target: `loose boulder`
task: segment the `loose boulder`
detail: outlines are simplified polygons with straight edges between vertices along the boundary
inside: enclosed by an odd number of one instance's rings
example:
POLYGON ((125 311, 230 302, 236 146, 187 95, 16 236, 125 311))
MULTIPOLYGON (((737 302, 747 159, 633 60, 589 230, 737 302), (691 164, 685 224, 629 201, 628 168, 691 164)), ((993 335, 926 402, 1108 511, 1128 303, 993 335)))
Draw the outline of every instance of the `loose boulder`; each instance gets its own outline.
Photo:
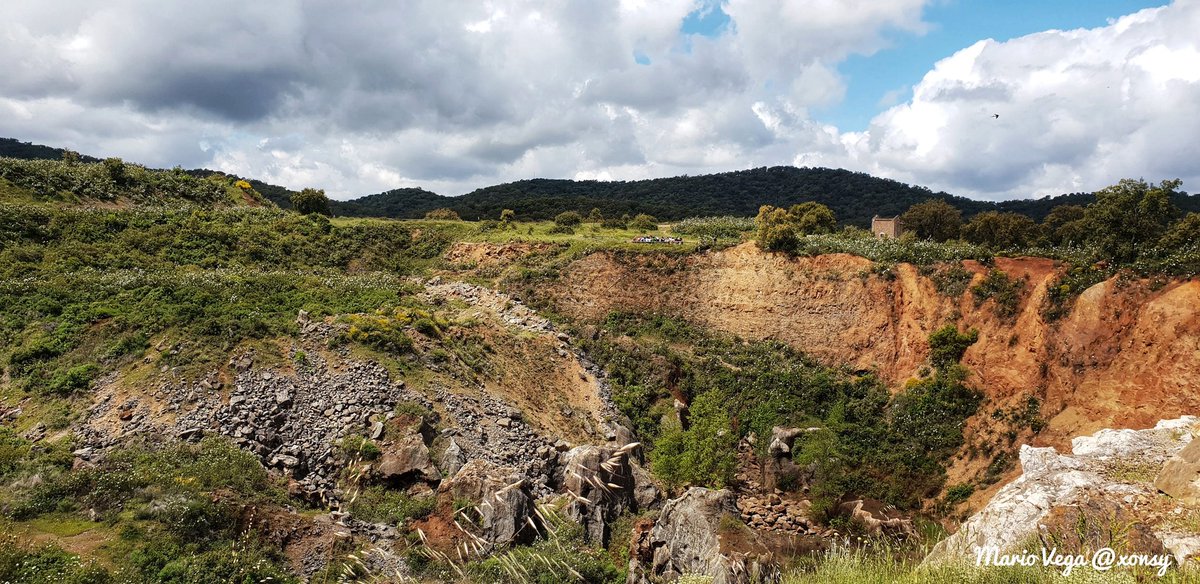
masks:
POLYGON ((376 467, 376 473, 381 481, 398 488, 405 488, 417 482, 436 483, 442 479, 441 474, 431 461, 429 451, 419 434, 411 434, 399 440, 384 453, 376 467))
POLYGON ((1167 462, 1157 476, 1154 483, 1155 488, 1164 493, 1185 503, 1200 504, 1200 440, 1194 438, 1185 448, 1167 462))

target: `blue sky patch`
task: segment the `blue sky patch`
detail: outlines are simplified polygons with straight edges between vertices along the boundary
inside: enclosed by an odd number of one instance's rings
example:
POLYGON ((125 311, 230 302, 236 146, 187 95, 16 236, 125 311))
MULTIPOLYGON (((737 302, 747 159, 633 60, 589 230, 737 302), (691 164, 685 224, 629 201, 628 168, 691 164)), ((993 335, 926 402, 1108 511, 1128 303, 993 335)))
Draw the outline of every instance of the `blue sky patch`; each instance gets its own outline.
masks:
POLYGON ((869 56, 853 55, 837 67, 846 84, 845 100, 833 105, 813 110, 812 115, 820 121, 833 124, 844 131, 864 131, 874 116, 892 106, 907 101, 911 96, 911 89, 936 62, 982 39, 1006 40, 1050 29, 1064 30, 1105 26, 1109 20, 1147 8, 1166 5, 1162 0, 1011 0, 1004 2, 989 0, 949 0, 935 3, 925 10, 924 19, 933 26, 923 37, 901 32, 892 33, 892 46, 869 56))
POLYGON ((706 0, 703 6, 690 14, 684 19, 680 30, 683 35, 698 35, 713 38, 721 35, 732 20, 722 9, 720 2, 713 0, 706 0))

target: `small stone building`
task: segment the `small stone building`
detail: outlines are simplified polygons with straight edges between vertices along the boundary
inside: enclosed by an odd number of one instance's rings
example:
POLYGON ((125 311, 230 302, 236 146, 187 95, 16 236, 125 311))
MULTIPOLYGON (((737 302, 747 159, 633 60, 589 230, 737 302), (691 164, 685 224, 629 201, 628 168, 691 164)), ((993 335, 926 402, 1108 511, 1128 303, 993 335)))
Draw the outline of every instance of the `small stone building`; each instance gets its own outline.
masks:
POLYGON ((872 220, 871 232, 877 237, 890 238, 899 238, 904 232, 903 226, 899 216, 887 218, 876 215, 872 220))

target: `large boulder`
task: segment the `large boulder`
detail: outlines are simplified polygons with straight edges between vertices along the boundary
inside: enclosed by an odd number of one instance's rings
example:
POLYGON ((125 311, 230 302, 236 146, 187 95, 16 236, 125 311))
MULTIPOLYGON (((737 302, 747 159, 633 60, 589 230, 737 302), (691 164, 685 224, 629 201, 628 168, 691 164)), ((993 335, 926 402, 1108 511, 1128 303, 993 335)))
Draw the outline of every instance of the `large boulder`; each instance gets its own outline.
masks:
POLYGON ((1184 449, 1166 463, 1155 479, 1154 486, 1160 491, 1185 503, 1200 503, 1200 440, 1193 439, 1184 449))
POLYGON ((712 584, 744 584, 774 581, 778 575, 766 552, 753 538, 753 532, 741 524, 734 494, 726 490, 716 491, 693 486, 680 497, 667 501, 652 528, 635 529, 627 582, 631 584, 644 584, 677 581, 682 575, 697 575, 711 578, 712 584))
POLYGON ((535 511, 535 502, 525 478, 512 468, 498 466, 481 458, 467 462, 452 478, 442 482, 438 489, 439 507, 459 513, 454 519, 465 530, 482 546, 491 547, 508 544, 528 543, 538 535, 539 525, 535 511), (474 502, 475 506, 455 511, 456 504, 462 501, 474 502))
POLYGON ((431 460, 429 451, 420 434, 409 434, 389 446, 376 465, 375 472, 380 480, 392 486, 403 488, 418 482, 435 483, 442 479, 441 474, 431 460))
POLYGON ((570 498, 564 510, 567 517, 583 526, 586 538, 592 542, 608 545, 611 524, 625 511, 638 512, 651 506, 658 500, 658 491, 649 474, 642 469, 634 459, 638 445, 633 443, 617 449, 587 445, 574 448, 561 456, 562 488, 570 498))

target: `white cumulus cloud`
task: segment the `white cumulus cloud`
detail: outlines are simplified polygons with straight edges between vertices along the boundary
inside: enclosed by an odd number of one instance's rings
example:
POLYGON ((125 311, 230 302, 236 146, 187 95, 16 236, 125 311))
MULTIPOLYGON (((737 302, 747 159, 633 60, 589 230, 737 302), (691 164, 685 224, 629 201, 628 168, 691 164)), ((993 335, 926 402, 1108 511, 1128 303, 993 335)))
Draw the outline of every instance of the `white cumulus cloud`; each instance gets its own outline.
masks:
POLYGON ((426 0, 346 6, 321 0, 158 2, 147 0, 9 0, 0 4, 0 134, 160 166, 212 167, 294 187, 319 186, 341 199, 411 185, 453 195, 489 184, 539 176, 626 179, 723 171, 774 164, 843 166, 972 196, 998 198, 1098 188, 1125 176, 1198 178, 1192 141, 1200 129, 1193 111, 1200 98, 1200 6, 1193 0, 1130 15, 1099 29, 1045 32, 1001 43, 985 39, 946 58, 912 87, 912 97, 877 116, 865 132, 847 133, 811 118, 810 109, 837 103, 847 91, 837 66, 851 55, 869 55, 886 47, 892 34, 923 34, 925 0, 722 0, 719 5, 732 21, 715 35, 683 35, 680 28, 689 14, 717 7, 715 0, 584 0, 570 3, 527 0, 426 0))
POLYGON ((865 133, 843 135, 847 157, 829 156, 826 160, 930 187, 983 198, 1010 198, 1095 190, 1125 177, 1184 178, 1186 185, 1200 182, 1195 136, 1200 135, 1200 34, 1200 3, 1188 0, 1160 8, 1143 10, 1096 29, 1042 32, 1003 42, 984 40, 943 59, 914 87, 911 101, 891 108, 874 119, 865 133))

